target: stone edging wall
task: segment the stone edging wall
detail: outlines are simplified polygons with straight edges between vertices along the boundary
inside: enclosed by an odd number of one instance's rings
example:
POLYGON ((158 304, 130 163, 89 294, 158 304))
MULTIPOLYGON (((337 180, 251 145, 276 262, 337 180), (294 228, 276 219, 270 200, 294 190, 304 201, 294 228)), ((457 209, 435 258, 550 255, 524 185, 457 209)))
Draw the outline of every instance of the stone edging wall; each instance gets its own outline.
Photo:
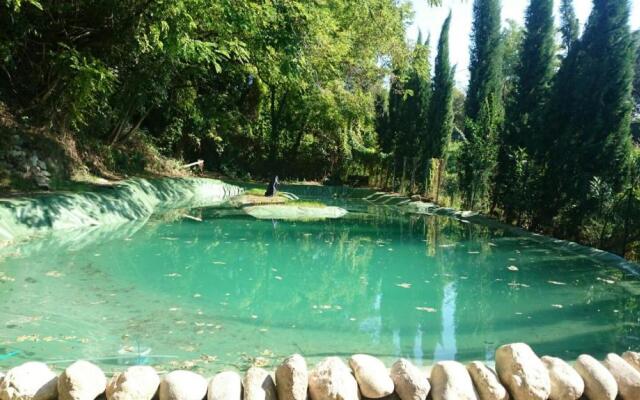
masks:
POLYGON ((242 192, 242 188, 218 180, 199 178, 179 178, 145 179, 135 178, 118 183, 95 192, 73 193, 55 193, 30 198, 0 199, 0 241, 11 241, 29 236, 42 231, 114 224, 146 218, 159 209, 184 207, 214 204, 242 192))
POLYGON ((58 376, 44 363, 28 362, 10 370, 4 375, 0 372, 0 400, 92 400, 106 396, 107 400, 252 400, 353 400, 366 399, 435 400, 575 400, 583 398, 591 400, 640 400, 640 353, 626 352, 621 356, 611 353, 601 362, 588 355, 581 355, 572 366, 558 358, 545 356, 540 359, 524 342, 500 346, 495 353, 495 370, 478 360, 465 365, 455 361, 442 361, 434 364, 429 374, 423 372, 406 359, 397 360, 389 370, 378 358, 359 353, 350 357, 347 364, 338 357, 328 357, 309 370, 304 358, 296 354, 285 359, 273 373, 258 367, 250 367, 243 376, 234 371, 224 371, 208 379, 194 372, 183 370, 173 371, 161 377, 151 366, 133 366, 108 379, 99 367, 87 361, 78 361, 70 365, 58 376))
POLYGON ((542 244, 551 245, 556 248, 598 260, 598 261, 624 270, 634 275, 640 275, 640 265, 629 261, 615 254, 586 246, 571 241, 554 238, 531 232, 521 228, 501 222, 493 218, 471 211, 462 211, 447 207, 441 207, 433 203, 414 200, 404 196, 381 192, 377 192, 373 195, 363 198, 375 204, 386 205, 394 205, 404 212, 413 214, 434 215, 449 217, 462 221, 505 230, 520 236, 526 236, 542 244))

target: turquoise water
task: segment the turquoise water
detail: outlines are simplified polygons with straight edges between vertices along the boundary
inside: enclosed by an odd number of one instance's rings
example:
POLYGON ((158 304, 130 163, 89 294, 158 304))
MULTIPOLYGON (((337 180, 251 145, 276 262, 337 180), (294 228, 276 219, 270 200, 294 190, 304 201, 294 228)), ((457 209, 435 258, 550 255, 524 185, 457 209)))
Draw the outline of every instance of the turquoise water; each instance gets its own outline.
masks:
POLYGON ((95 361, 109 372, 131 363, 149 363, 163 370, 182 367, 211 372, 226 368, 242 369, 252 363, 269 366, 294 352, 301 352, 312 362, 329 355, 345 356, 364 351, 388 361, 404 356, 423 366, 440 359, 491 360, 496 347, 506 342, 526 341, 538 352, 572 359, 584 351, 599 357, 610 351, 640 350, 640 281, 627 273, 532 238, 462 222, 447 217, 403 215, 391 207, 375 206, 360 200, 323 199, 347 208, 351 212, 341 220, 318 222, 260 221, 213 208, 175 211, 146 220, 121 226, 58 232, 0 251, 0 371, 28 360, 44 360, 62 368, 78 357, 95 361), (202 223, 182 217, 185 213, 203 218, 202 223))

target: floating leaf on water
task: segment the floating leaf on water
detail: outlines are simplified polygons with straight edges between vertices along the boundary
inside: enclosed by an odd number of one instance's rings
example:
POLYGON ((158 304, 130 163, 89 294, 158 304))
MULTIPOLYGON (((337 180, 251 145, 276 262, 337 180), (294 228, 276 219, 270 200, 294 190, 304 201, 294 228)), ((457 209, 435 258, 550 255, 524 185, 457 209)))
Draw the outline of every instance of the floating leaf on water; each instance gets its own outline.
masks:
POLYGON ((192 296, 195 298, 199 298, 203 296, 202 295, 198 293, 196 293, 192 296))
POLYGON ((596 279, 609 284, 614 284, 615 282, 614 280, 608 279, 597 277, 596 279))
POLYGON ((434 313, 438 311, 434 308, 428 307, 416 307, 416 310, 421 311, 432 313, 434 313))
POLYGON ((508 268, 509 271, 519 271, 518 267, 517 267, 514 265, 510 265, 508 268))
POLYGON ((549 280, 548 283, 555 285, 566 285, 566 283, 557 281, 549 280))
POLYGON ((202 355, 201 356, 201 360, 205 362, 206 363, 215 362, 218 358, 219 357, 205 354, 202 355))
POLYGON ((256 315, 251 315, 252 320, 253 319, 257 319, 259 317, 256 315))
POLYGON ((268 329, 266 328, 260 328, 259 331, 263 333, 269 332, 268 331, 268 329))
POLYGON ((397 284, 395 285, 401 288, 407 289, 411 288, 411 284, 409 283, 399 283, 401 284, 397 284))
POLYGON ((330 305, 323 305, 322 304, 321 309, 328 310, 326 309, 330 309, 333 307, 330 305))
POLYGON ((277 280, 281 280, 284 279, 280 276, 275 276, 275 279, 277 280))
POLYGON ((334 309, 338 310, 342 310, 342 307, 338 305, 336 305, 335 304, 334 309))
POLYGON ((454 244, 442 244, 438 246, 442 248, 448 248, 457 246, 454 244))
POLYGON ((394 249, 392 248, 388 248, 388 251, 394 251, 394 249))
POLYGON ((225 265, 226 263, 227 262, 219 261, 212 261, 213 264, 218 265, 225 265))
POLYGON ((356 321, 356 318, 350 317, 352 318, 349 318, 350 321, 356 321))
POLYGON ((515 312, 515 315, 523 315, 523 313, 521 312, 515 312))
POLYGON ((172 307, 168 309, 170 310, 168 311, 177 311, 181 309, 177 307, 172 307))
POLYGON ((61 277, 63 274, 59 272, 54 270, 55 271, 50 271, 45 274, 45 275, 50 277, 57 278, 61 277))
POLYGON ((478 251, 468 251, 468 254, 474 254, 472 255, 479 254, 481 253, 478 251))
POLYGON ((19 342, 17 343, 28 341, 35 342, 39 341, 39 339, 37 335, 21 335, 16 338, 16 342, 19 342))
POLYGON ((179 277, 183 276, 179 273, 175 272, 173 273, 166 274, 163 276, 168 277, 179 277))
POLYGON ((555 308, 558 308, 559 309, 563 308, 563 305, 559 304, 552 304, 551 306, 555 308))

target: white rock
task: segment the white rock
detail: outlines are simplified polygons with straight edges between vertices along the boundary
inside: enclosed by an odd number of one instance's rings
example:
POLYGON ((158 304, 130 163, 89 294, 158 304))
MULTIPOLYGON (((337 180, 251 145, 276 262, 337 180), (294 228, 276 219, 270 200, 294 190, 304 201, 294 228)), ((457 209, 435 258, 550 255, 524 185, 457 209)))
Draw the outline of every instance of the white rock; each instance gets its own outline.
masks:
POLYGON ((52 400, 57 398, 57 376, 46 364, 39 362, 27 362, 8 371, 0 384, 0 400, 52 400))
POLYGON ((496 351, 495 359, 496 365, 496 369, 501 381, 516 400, 547 400, 551 392, 551 384, 547 370, 543 363, 528 345, 523 343, 517 343, 500 346, 496 351))
POLYGON ((480 400, 509 400, 509 395, 506 389, 500 382, 495 372, 488 367, 484 363, 477 361, 473 361, 467 365, 467 369, 477 391, 480 400))
POLYGON ((576 400, 580 398, 584 391, 584 383, 580 375, 567 363, 561 359, 556 357, 544 356, 541 359, 548 371, 551 383, 551 389, 550 400, 576 400))
POLYGON ((310 372, 309 379, 309 393, 312 400, 358 400, 360 396, 357 383, 350 370, 340 358, 336 357, 328 357, 322 361, 310 372))
POLYGON ((431 384, 432 388, 431 393, 433 400, 478 400, 471 378, 467 370, 463 364, 453 361, 442 361, 435 364, 431 372, 431 384))
POLYGON ((639 371, 640 371, 640 353, 631 351, 626 351, 628 352, 623 353, 622 358, 634 368, 639 371))
POLYGON ((372 399, 378 399, 390 395, 394 390, 394 384, 384 364, 378 359, 372 356, 364 354, 355 354, 349 358, 349 364, 353 371, 361 392, 363 396, 372 399))
POLYGON ((159 400, 203 400, 207 391, 207 380, 198 374, 190 371, 182 370, 177 370, 169 373, 162 378, 159 387, 159 400))
POLYGON ((57 383, 58 389, 59 400, 93 400, 105 391, 107 380, 105 375, 99 367, 87 361, 81 360, 70 365, 60 376, 57 383))
POLYGON ((244 400, 277 400, 277 394, 274 381, 270 374, 264 369, 257 367, 251 367, 246 373, 243 381, 244 393, 244 400))
POLYGON ((621 357, 614 353, 610 353, 606 357, 603 363, 605 366, 613 376, 618 386, 618 390, 620 397, 624 400, 636 400, 640 399, 640 372, 636 370, 621 357))
POLYGON ((396 393, 397 393, 401 400, 425 400, 430 391, 431 387, 426 375, 421 372, 418 368, 409 361, 405 359, 400 359, 395 362, 391 368, 390 374, 395 386, 396 393))
POLYGON ((225 371, 215 375, 209 382, 207 394, 207 400, 241 400, 242 390, 242 379, 240 375, 234 371, 225 371))
POLYGON ((583 379, 585 387, 584 393, 589 400, 615 400, 618 390, 616 381, 609 371, 602 364, 592 357, 588 355, 580 355, 575 364, 575 369, 583 379))
POLYGON ((155 369, 149 366, 131 366, 123 372, 115 374, 108 382, 106 390, 106 396, 108 400, 151 400, 158 390, 160 379, 155 369))
POLYGON ((308 391, 308 371, 305 359, 300 354, 294 354, 286 359, 278 367, 276 371, 276 387, 278 396, 278 400, 306 400, 308 391))

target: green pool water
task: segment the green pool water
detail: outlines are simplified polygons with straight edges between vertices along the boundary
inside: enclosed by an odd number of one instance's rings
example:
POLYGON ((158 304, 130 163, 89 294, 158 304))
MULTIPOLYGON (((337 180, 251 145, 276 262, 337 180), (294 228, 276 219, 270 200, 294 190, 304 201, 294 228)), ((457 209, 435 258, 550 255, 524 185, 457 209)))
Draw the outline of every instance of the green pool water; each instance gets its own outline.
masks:
POLYGON ((347 356, 358 351, 373 354, 388 362, 402 356, 424 366, 438 359, 492 360, 496 347, 507 342, 525 341, 537 352, 572 359, 584 352, 600 357, 609 351, 640 350, 640 282, 631 274, 535 238, 466 223, 448 217, 404 215, 392 207, 376 206, 361 200, 320 199, 346 207, 350 212, 344 219, 319 222, 258 221, 250 217, 230 216, 218 208, 179 210, 122 226, 56 232, 0 251, 0 371, 28 360, 44 360, 59 368, 78 358, 93 360, 109 372, 131 363, 149 363, 163 370, 185 367, 211 373, 226 368, 242 369, 252 363, 273 365, 286 355, 299 351, 312 362, 329 355, 347 356), (203 218, 202 223, 181 217, 185 213, 203 218))

